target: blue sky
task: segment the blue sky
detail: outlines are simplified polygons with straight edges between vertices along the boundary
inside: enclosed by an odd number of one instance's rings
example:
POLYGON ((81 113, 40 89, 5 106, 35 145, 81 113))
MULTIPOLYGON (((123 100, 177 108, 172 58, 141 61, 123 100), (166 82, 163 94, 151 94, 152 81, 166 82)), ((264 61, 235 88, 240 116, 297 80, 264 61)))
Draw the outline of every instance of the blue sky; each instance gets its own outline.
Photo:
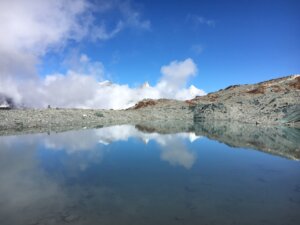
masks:
MULTIPOLYGON (((192 0, 182 1, 155 1, 145 0, 143 1, 131 1, 131 7, 140 13, 141 19, 150 21, 150 29, 143 29, 129 28, 123 30, 114 37, 107 40, 99 40, 95 41, 87 40, 69 44, 62 54, 53 53, 46 55, 44 67, 51 71, 55 71, 64 67, 58 63, 70 51, 75 49, 88 55, 91 59, 103 62, 106 71, 114 82, 125 83, 134 86, 148 81, 152 84, 156 83, 160 76, 160 67, 174 60, 183 60, 189 57, 193 59, 198 67, 198 75, 189 81, 208 92, 216 90, 232 84, 252 83, 300 72, 300 43, 299 39, 300 33, 300 2, 295 0, 259 1, 222 1, 218 0, 208 1, 196 1, 192 0)), ((111 19, 111 12, 98 16, 99 21, 110 20, 114 24, 118 19, 118 14, 114 15, 115 19, 111 19)))
POLYGON ((145 98, 173 98, 181 100, 190 99, 235 84, 254 83, 283 76, 300 73, 300 13, 300 1, 294 0, 247 0, 231 1, 217 0, 203 1, 187 0, 183 1, 169 0, 160 1, 114 0, 26 0, 12 0, 8 1, 0 1, 0 31, 3 35, 0 40, 0 94, 13 98, 16 103, 34 107, 45 107, 49 104, 59 107, 104 108, 112 109, 126 108, 145 98), (107 80, 113 83, 100 83, 107 80), (149 85, 140 86, 149 81, 149 85))

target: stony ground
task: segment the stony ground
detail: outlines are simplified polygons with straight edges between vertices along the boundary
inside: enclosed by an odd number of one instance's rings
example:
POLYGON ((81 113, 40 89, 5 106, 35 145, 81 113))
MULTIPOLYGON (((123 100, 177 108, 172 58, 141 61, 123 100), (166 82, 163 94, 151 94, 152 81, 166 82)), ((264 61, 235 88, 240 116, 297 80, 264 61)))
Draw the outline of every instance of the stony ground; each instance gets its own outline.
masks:
MULTIPOLYGON (((193 113, 188 104, 181 101, 163 99, 155 101, 155 104, 150 107, 142 107, 138 109, 133 108, 126 110, 104 110, 82 109, 28 109, 0 110, 0 135, 4 135, 21 132, 25 132, 30 133, 35 132, 56 131, 60 131, 74 129, 79 129, 85 127, 89 128, 106 126, 120 124, 132 124, 134 125, 142 122, 153 121, 193 121, 193 113)), ((150 100, 146 100, 143 102, 147 102, 150 100)))
POLYGON ((193 123, 193 121, 235 121, 252 124, 285 125, 300 127, 300 75, 295 75, 251 85, 237 85, 231 86, 219 91, 187 101, 181 101, 164 99, 156 100, 143 100, 130 109, 124 110, 65 109, 24 109, 0 110, 0 135, 4 135, 21 132, 43 132, 48 130, 59 131, 74 129, 98 127, 120 124, 127 124, 154 123, 159 124, 159 121, 184 121, 188 123, 193 123))
POLYGON ((293 126, 300 126, 300 75, 295 75, 250 85, 238 85, 230 86, 222 90, 200 97, 195 98, 189 102, 195 106, 195 120, 226 120, 237 121, 245 123, 276 124, 285 124, 293 126))

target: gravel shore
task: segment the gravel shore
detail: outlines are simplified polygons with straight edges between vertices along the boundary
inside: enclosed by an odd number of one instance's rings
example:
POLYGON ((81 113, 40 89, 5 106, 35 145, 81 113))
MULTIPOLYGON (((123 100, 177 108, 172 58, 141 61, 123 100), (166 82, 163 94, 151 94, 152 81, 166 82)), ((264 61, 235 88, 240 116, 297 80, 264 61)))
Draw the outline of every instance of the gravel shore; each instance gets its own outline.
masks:
POLYGON ((119 110, 106 110, 84 109, 24 109, 0 110, 0 135, 7 135, 17 133, 31 133, 53 131, 60 131, 87 128, 101 127, 120 124, 138 124, 142 122, 153 121, 186 121, 193 122, 193 112, 189 107, 187 103, 180 101, 163 99, 157 101, 158 103, 154 106, 137 109, 119 110))
POLYGON ((100 127, 121 124, 130 124, 135 125, 143 123, 156 123, 172 121, 172 123, 176 123, 180 121, 190 124, 198 121, 202 122, 227 121, 233 121, 251 124, 300 127, 300 75, 294 75, 250 85, 234 85, 213 93, 190 100, 186 101, 182 101, 166 99, 152 100, 150 99, 139 102, 132 108, 124 110, 107 110, 85 109, 20 109, 0 110, 0 135, 7 135, 21 132, 26 133, 53 131, 61 131, 75 129, 100 127))

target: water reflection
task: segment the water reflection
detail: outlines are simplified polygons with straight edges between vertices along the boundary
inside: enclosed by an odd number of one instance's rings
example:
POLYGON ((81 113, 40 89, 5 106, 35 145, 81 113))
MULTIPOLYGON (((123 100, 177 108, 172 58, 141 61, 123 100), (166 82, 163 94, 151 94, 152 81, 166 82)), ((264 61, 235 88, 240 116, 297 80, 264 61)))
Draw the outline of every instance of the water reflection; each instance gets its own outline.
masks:
POLYGON ((196 155, 188 149, 184 142, 186 141, 193 142, 201 137, 192 132, 188 133, 164 134, 154 133, 146 133, 142 132, 135 127, 130 125, 122 125, 118 126, 115 126, 98 129, 78 131, 72 131, 56 134, 55 133, 48 136, 44 135, 44 137, 38 136, 35 141, 42 141, 47 149, 54 150, 61 150, 65 151, 69 154, 75 153, 79 151, 88 151, 93 152, 97 147, 98 157, 102 157, 103 153, 106 149, 100 145, 108 145, 115 142, 124 141, 128 141, 131 137, 140 140, 145 144, 147 144, 151 141, 153 141, 159 145, 161 153, 160 156, 161 159, 168 162, 172 165, 178 165, 188 169, 191 168, 196 159, 196 155), (101 148, 101 154, 98 153, 101 148))
POLYGON ((256 149, 258 150, 277 155, 296 160, 300 160, 300 128, 295 128, 283 126, 270 126, 250 124, 245 124, 232 121, 233 122, 221 121, 206 121, 199 123, 195 123, 195 131, 197 135, 202 135, 212 139, 220 141, 230 146, 235 147, 240 147, 256 149))
MULTIPOLYGON (((123 125, 105 128, 57 133, 0 137, 0 224, 32 225, 67 224, 217 224, 299 224, 300 196, 300 166, 298 162, 275 157, 253 151, 234 151, 229 147, 202 137, 209 130, 207 126, 196 127, 194 132, 182 132, 170 134, 164 130, 144 125, 135 126, 123 125)), ((222 131, 227 137, 230 132, 223 129, 222 131)), ((221 137, 219 128, 214 130, 221 137)))

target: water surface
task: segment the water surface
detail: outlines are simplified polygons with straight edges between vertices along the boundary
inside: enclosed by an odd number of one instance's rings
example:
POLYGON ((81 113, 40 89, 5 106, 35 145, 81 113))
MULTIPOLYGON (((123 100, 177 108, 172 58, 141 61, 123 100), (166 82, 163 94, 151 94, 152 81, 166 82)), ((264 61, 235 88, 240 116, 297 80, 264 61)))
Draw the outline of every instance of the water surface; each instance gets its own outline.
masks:
MULTIPOLYGON (((300 224, 300 161, 294 160, 298 153, 291 150, 298 150, 297 142, 285 135, 280 143, 285 144, 276 150, 278 137, 265 143, 257 137, 255 142, 251 140, 250 148, 230 147, 240 139, 241 146, 249 147, 243 138, 229 135, 228 130, 213 129, 214 133, 204 126, 189 132, 165 132, 161 134, 152 129, 147 129, 140 126, 123 125, 97 129, 51 133, 0 137, 0 224, 19 225, 81 224, 86 225, 100 224, 105 225, 135 224, 139 225, 178 224, 249 224, 296 225, 300 224), (254 145, 264 151, 273 146, 270 150, 271 154, 251 149, 254 145), (282 153, 285 149, 289 149, 288 154, 282 153)), ((244 135, 250 137, 250 133, 244 135)))

